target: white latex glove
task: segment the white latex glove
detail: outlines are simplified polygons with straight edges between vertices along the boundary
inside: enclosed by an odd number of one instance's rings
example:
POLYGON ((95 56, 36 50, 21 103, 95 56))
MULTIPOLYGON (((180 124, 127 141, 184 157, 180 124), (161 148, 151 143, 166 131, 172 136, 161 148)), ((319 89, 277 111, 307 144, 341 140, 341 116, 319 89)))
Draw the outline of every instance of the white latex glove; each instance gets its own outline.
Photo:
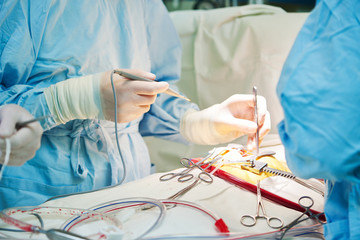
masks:
MULTIPOLYGON (((54 117, 55 121, 59 124, 67 122, 74 119, 102 119, 114 121, 115 117, 114 108, 115 104, 110 77, 113 71, 69 79, 55 84, 44 90, 44 94, 50 111, 54 117)), ((130 122, 150 110, 150 105, 155 102, 157 94, 166 91, 169 86, 167 82, 157 82, 131 81, 117 74, 113 74, 113 78, 117 99, 117 119, 118 123, 130 122)), ((155 75, 141 70, 123 70, 132 74, 144 77, 150 79, 155 79, 155 75)))
MULTIPOLYGON (((149 111, 150 107, 155 101, 158 94, 164 92, 169 88, 169 84, 165 82, 157 82, 131 81, 124 77, 117 74, 112 74, 117 95, 117 118, 118 122, 129 122, 139 117, 149 111)), ((110 78, 111 72, 107 72, 102 79, 100 88, 101 92, 101 101, 103 114, 106 120, 114 121, 114 101, 110 78)), ((146 78, 154 81, 157 77, 154 74, 140 70, 129 69, 125 71, 134 75, 146 78)))
POLYGON ((39 122, 34 122, 27 125, 16 131, 15 124, 18 123, 33 119, 33 117, 28 111, 21 107, 17 105, 13 104, 5 105, 0 109, 0 148, 2 153, 0 159, 0 163, 3 164, 4 162, 5 150, 6 146, 5 142, 5 138, 9 138, 11 145, 11 151, 10 160, 8 164, 14 166, 19 166, 23 165, 26 161, 34 157, 36 152, 40 148, 41 137, 43 130, 39 122))
MULTIPOLYGON (((247 149, 251 151, 255 149, 256 145, 255 141, 256 125, 254 121, 254 104, 253 95, 243 95, 237 94, 230 97, 222 103, 214 105, 206 109, 200 111, 190 110, 185 114, 181 121, 180 131, 183 136, 193 143, 204 145, 213 145, 230 142, 243 135, 248 135, 247 149)), ((271 123, 270 119, 270 115, 267 110, 265 97, 259 96, 257 100, 258 104, 259 134, 259 142, 261 142, 264 137, 270 130, 271 123)))

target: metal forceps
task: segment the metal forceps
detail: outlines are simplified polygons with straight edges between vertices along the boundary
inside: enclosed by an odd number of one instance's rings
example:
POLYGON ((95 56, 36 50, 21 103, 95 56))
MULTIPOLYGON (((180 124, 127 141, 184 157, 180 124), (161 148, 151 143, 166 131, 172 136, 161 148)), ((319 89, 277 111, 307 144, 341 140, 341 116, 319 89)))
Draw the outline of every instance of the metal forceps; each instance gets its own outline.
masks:
POLYGON ((189 166, 187 166, 187 169, 177 173, 173 172, 167 173, 159 177, 160 181, 167 181, 172 179, 176 177, 178 177, 178 182, 186 182, 194 178, 194 175, 190 173, 193 169, 197 168, 201 171, 198 175, 199 179, 205 182, 210 183, 212 182, 212 178, 209 173, 208 173, 201 168, 202 165, 205 165, 205 163, 198 163, 196 164, 192 162, 192 160, 184 158, 180 161, 189 161, 189 166))
POLYGON ((284 231, 280 239, 283 239, 285 233, 296 225, 300 223, 309 219, 315 219, 318 223, 323 224, 327 223, 326 222, 326 220, 322 220, 321 218, 325 219, 325 216, 323 212, 321 213, 314 214, 311 210, 314 204, 314 200, 311 197, 307 196, 302 196, 298 201, 299 205, 306 210, 298 217, 290 223, 282 228, 281 230, 285 230, 284 231), (308 217, 307 218, 303 218, 304 215, 308 215, 308 217))
POLYGON ((257 221, 257 219, 262 218, 266 219, 268 226, 274 229, 277 229, 282 227, 283 226, 283 222, 280 218, 276 217, 271 217, 267 216, 264 207, 261 197, 260 185, 260 181, 258 179, 257 184, 257 204, 256 215, 243 215, 240 220, 240 223, 245 226, 250 227, 256 225, 257 221), (261 209, 263 214, 261 216, 260 213, 260 207, 261 209))
POLYGON ((257 90, 256 86, 253 87, 254 103, 254 120, 256 124, 257 127, 256 132, 255 138, 256 144, 256 155, 255 159, 259 154, 259 131, 258 114, 257 97, 257 90))
POLYGON ((200 161, 198 163, 194 163, 191 159, 186 158, 182 158, 180 162, 186 169, 182 171, 177 173, 173 172, 167 173, 159 177, 160 181, 167 181, 172 179, 178 177, 178 182, 186 182, 194 178, 194 175, 190 173, 193 169, 197 168, 201 171, 198 175, 198 178, 203 181, 209 183, 211 183, 213 179, 212 179, 211 175, 204 170, 201 166, 208 164, 209 163, 204 163, 206 160, 210 158, 213 153, 210 153, 200 161))
POLYGON ((196 166, 199 167, 201 171, 197 176, 197 177, 194 182, 187 186, 168 198, 166 199, 175 199, 181 196, 186 193, 193 188, 201 181, 208 183, 212 183, 213 181, 213 179, 210 173, 206 172, 206 170, 212 166, 215 163, 220 159, 222 158, 218 156, 220 155, 222 156, 226 154, 229 150, 223 150, 215 156, 211 162, 208 162, 204 163, 204 161, 210 158, 213 153, 211 153, 201 161, 198 164, 200 163, 202 165, 200 166, 196 166), (208 165, 203 169, 200 167, 203 165, 208 165))

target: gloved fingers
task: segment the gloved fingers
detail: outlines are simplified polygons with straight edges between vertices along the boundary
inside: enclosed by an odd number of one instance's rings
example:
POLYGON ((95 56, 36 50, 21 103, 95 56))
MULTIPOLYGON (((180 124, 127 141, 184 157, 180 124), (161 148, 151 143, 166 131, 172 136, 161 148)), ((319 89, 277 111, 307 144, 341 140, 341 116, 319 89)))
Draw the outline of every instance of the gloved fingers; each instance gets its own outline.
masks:
POLYGON ((150 72, 145 71, 138 69, 115 69, 119 71, 123 71, 131 74, 134 75, 149 79, 150 80, 154 80, 156 79, 156 75, 150 72))
POLYGON ((234 117, 241 119, 245 119, 252 120, 253 118, 253 108, 254 110, 253 103, 253 97, 252 95, 240 94, 236 94, 231 96, 227 99, 221 103, 221 105, 228 109, 234 117))
POLYGON ((265 116, 268 114, 267 107, 266 99, 262 96, 257 96, 257 106, 258 114, 259 124, 262 125, 263 125, 265 120, 265 116))
POLYGON ((23 147, 24 146, 28 146, 28 145, 40 147, 40 142, 41 138, 40 137, 42 133, 42 129, 39 123, 40 122, 34 122, 30 124, 29 124, 24 127, 20 129, 10 138, 11 142, 11 145, 12 149, 19 149, 23 147))
POLYGON ((244 134, 251 134, 255 132, 256 130, 256 125, 254 122, 244 119, 240 119, 233 117, 223 118, 224 121, 220 121, 216 120, 215 125, 217 132, 221 134, 222 135, 227 135, 230 133, 237 134, 235 135, 240 136, 244 134))
MULTIPOLYGON (((261 147, 261 144, 265 136, 269 133, 271 128, 271 124, 270 113, 267 111, 263 118, 263 124, 261 125, 259 125, 259 144, 261 147)), ((254 151, 256 148, 256 139, 255 134, 249 134, 248 137, 247 146, 247 150, 252 151, 254 151)))
POLYGON ((21 146, 21 148, 13 148, 11 149, 10 160, 8 164, 10 166, 21 166, 27 161, 31 159, 35 156, 36 152, 40 147, 40 141, 39 144, 29 143, 26 145, 21 146))
POLYGON ((133 81, 129 81, 125 83, 127 88, 131 91, 132 91, 136 94, 141 95, 156 95, 160 93, 164 92, 168 89, 169 85, 167 82, 155 82, 133 81))
POLYGON ((264 116, 263 121, 262 120, 263 124, 261 126, 260 124, 259 135, 259 140, 262 141, 266 135, 270 132, 271 126, 271 121, 270 114, 267 110, 264 116))
MULTIPOLYGON (((141 105, 137 106, 133 105, 132 107, 129 106, 118 109, 117 118, 117 122, 120 123, 124 123, 129 122, 136 119, 140 117, 145 113, 149 111, 151 105, 141 105)), ((110 119, 111 121, 115 121, 115 119, 110 119)))
POLYGON ((6 119, 1 119, 0 130, 0 138, 6 138, 11 136, 15 132, 15 128, 16 122, 20 122, 18 120, 10 118, 4 118, 6 119))
MULTIPOLYGON (((252 152, 256 150, 256 143, 255 134, 250 134, 252 135, 248 135, 247 143, 246 147, 247 145, 247 151, 248 151, 252 152)), ((259 142, 260 144, 260 141, 259 142)))
MULTIPOLYGON (((8 165, 13 166, 20 166, 24 164, 28 160, 34 157, 37 150, 40 148, 42 129, 38 122, 34 122, 22 128, 17 131, 10 137, 11 149, 10 160, 8 165)), ((3 153, 0 162, 3 163, 6 149, 5 141, 1 138, 1 149, 3 153)))
POLYGON ((33 157, 40 146, 41 137, 43 130, 39 122, 33 122, 18 130, 17 131, 15 127, 17 123, 33 119, 33 116, 25 109, 17 105, 13 104, 9 104, 2 107, 0 111, 0 146, 2 153, 0 163, 3 163, 5 158, 6 145, 5 138, 10 138, 11 148, 10 161, 7 165, 14 165, 16 166, 23 165, 25 162, 33 157))
POLYGON ((125 105, 131 105, 135 106, 150 105, 154 103, 158 94, 165 91, 169 87, 168 83, 164 82, 153 82, 133 81, 129 81, 122 84, 124 85, 121 92, 117 93, 118 104, 118 108, 122 108, 125 105))
MULTIPOLYGON (((169 86, 167 82, 151 82, 136 80, 131 80, 118 74, 113 74, 113 78, 117 100, 116 104, 117 108, 117 122, 122 123, 132 121, 149 111, 150 105, 154 103, 158 94, 167 90, 169 86)), ((103 116, 106 120, 115 121, 115 115, 114 111, 115 105, 110 78, 110 74, 108 72, 101 80, 101 104, 103 116)), ((140 70, 132 69, 126 69, 125 71, 133 75, 140 76, 151 80, 155 80, 155 75, 151 73, 140 70)))
POLYGON ((154 103, 156 101, 157 95, 138 95, 134 100, 134 104, 137 106, 141 106, 150 105, 154 103))
POLYGON ((29 120, 33 118, 33 117, 28 111, 21 107, 17 105, 13 104, 9 104, 2 107, 0 113, 0 137, 3 138, 9 137, 15 133, 16 131, 15 127, 16 123, 29 120))
MULTIPOLYGON (((249 94, 235 94, 230 97, 223 102, 222 105, 229 109, 233 116, 237 118, 250 120, 254 122, 254 112, 255 108, 254 103, 254 96, 249 94)), ((265 118, 264 117, 267 111, 267 107, 266 100, 263 96, 258 96, 257 99, 257 104, 258 116, 259 124, 262 125, 265 118)))

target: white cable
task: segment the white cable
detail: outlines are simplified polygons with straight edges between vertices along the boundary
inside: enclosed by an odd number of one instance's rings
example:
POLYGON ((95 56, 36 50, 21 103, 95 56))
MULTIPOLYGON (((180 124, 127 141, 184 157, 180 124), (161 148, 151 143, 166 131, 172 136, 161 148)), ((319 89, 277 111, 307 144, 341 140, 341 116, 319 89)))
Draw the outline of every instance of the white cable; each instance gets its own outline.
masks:
POLYGON ((3 163, 1 168, 0 171, 0 181, 1 181, 3 173, 4 170, 9 161, 10 157, 11 147, 11 143, 9 139, 7 138, 5 138, 6 145, 6 149, 4 163, 3 163))

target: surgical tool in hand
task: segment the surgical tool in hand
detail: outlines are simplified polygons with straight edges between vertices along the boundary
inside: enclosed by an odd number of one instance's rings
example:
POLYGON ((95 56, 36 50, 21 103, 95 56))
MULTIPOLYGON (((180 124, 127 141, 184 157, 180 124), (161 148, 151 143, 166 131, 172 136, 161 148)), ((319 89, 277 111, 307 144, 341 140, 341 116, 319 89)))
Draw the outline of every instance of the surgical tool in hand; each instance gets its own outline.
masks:
POLYGON ((257 90, 256 86, 253 87, 254 103, 254 120, 256 123, 256 133, 255 137, 256 145, 256 157, 259 153, 259 130, 258 115, 257 98, 257 90))
MULTIPOLYGON (((157 80, 152 80, 139 76, 134 75, 123 71, 115 70, 114 72, 120 75, 129 79, 130 80, 134 80, 150 82, 157 82, 157 80)), ((165 93, 172 96, 178 97, 184 99, 188 101, 192 101, 190 99, 182 95, 176 91, 170 88, 170 87, 163 93, 165 93)))
POLYGON ((27 121, 16 123, 15 128, 18 130, 33 122, 42 120, 50 117, 52 115, 47 115, 43 116, 35 118, 32 119, 27 121))
POLYGON ((262 201, 260 185, 260 180, 258 180, 257 183, 257 202, 256 215, 243 215, 240 220, 241 224, 248 227, 254 226, 259 218, 263 218, 267 220, 266 221, 269 227, 276 229, 280 228, 283 226, 283 222, 280 218, 276 217, 270 217, 266 215, 265 209, 262 201), (261 216, 260 214, 260 210, 261 208, 263 214, 261 216))

